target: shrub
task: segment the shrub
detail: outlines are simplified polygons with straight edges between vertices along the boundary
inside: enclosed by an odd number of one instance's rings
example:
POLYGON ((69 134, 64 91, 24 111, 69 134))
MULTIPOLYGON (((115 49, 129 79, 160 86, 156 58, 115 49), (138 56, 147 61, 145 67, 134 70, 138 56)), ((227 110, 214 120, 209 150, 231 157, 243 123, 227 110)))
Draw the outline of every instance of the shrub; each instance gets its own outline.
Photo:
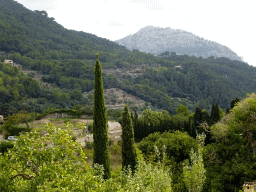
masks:
POLYGON ((111 146, 114 142, 114 140, 110 138, 109 139, 109 146, 111 146))
POLYGON ((3 153, 7 152, 8 148, 13 148, 14 147, 13 143, 4 141, 3 140, 0 144, 0 153, 5 154, 3 153))
POLYGON ((115 142, 112 148, 112 151, 117 154, 121 154, 120 146, 116 143, 115 142))
POLYGON ((21 132, 29 132, 33 129, 29 128, 22 128, 14 126, 9 126, 9 128, 8 126, 4 132, 4 138, 7 139, 9 135, 10 136, 19 136, 21 132))
POLYGON ((93 142, 87 141, 85 141, 85 146, 89 149, 93 149, 93 142))
POLYGON ((91 123, 88 123, 88 131, 91 133, 93 133, 93 122, 89 122, 91 123))
POLYGON ((76 136, 72 136, 71 140, 72 138, 72 141, 76 141, 76 136))
POLYGON ((122 145, 122 140, 118 140, 117 144, 120 146, 122 145))
POLYGON ((163 192, 171 191, 171 178, 167 171, 164 171, 162 167, 153 166, 143 161, 139 161, 136 171, 133 176, 132 174, 132 170, 131 169, 127 169, 122 172, 121 172, 119 177, 122 188, 125 191, 160 191, 165 191, 163 192))
POLYGON ((176 131, 173 133, 169 132, 159 133, 155 133, 151 134, 147 137, 142 139, 143 140, 139 143, 138 147, 142 152, 144 155, 144 157, 148 157, 154 153, 154 145, 155 145, 160 149, 164 144, 167 148, 167 151, 166 151, 168 158, 173 157, 176 162, 178 163, 183 161, 184 160, 189 158, 189 156, 191 148, 192 148, 197 151, 197 144, 196 140, 191 137, 185 132, 176 131))

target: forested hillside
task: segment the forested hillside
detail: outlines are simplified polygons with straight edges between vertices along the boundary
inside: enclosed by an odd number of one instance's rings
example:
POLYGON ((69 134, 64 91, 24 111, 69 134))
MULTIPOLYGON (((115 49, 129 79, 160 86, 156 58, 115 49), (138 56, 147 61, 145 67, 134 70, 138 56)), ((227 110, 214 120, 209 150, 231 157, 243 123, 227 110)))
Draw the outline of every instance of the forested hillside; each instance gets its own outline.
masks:
MULTIPOLYGON (((243 62, 228 59, 223 57, 215 59, 211 57, 205 59, 192 56, 170 54, 165 52, 158 57, 135 50, 129 51, 126 48, 108 40, 88 33, 68 30, 54 21, 54 18, 49 18, 45 11, 31 11, 25 8, 20 4, 11 0, 0 0, 0 61, 4 62, 4 59, 12 59, 16 64, 21 64, 24 69, 34 70, 43 76, 42 81, 50 83, 52 87, 41 87, 40 96, 36 97, 28 102, 34 102, 39 113, 51 106, 57 108, 73 108, 77 105, 89 105, 93 98, 85 98, 82 94, 92 90, 94 85, 94 78, 93 74, 95 61, 95 54, 99 52, 99 59, 102 65, 104 89, 117 87, 152 104, 155 110, 166 110, 172 115, 176 114, 176 110, 180 104, 184 105, 192 112, 198 106, 205 109, 210 112, 212 103, 216 103, 224 110, 229 107, 229 102, 236 97, 241 99, 245 98, 246 94, 254 91, 256 87, 255 69, 243 62), (142 65, 143 63, 145 67, 136 77, 125 75, 117 76, 115 72, 118 68, 127 71, 142 65), (104 70, 108 68, 113 68, 113 74, 106 74, 104 70), (157 68, 149 69, 149 66, 158 64, 157 68)), ((8 105, 18 111, 21 107, 11 102, 15 102, 14 97, 9 97, 1 107, 1 113, 8 115, 7 108, 3 108, 3 105, 8 105)), ((16 102, 21 103, 22 96, 20 96, 16 102)), ((25 109, 32 110, 32 105, 25 109)), ((8 84, 4 80, 4 87, 8 84)), ((28 98, 32 97, 28 93, 28 98)))

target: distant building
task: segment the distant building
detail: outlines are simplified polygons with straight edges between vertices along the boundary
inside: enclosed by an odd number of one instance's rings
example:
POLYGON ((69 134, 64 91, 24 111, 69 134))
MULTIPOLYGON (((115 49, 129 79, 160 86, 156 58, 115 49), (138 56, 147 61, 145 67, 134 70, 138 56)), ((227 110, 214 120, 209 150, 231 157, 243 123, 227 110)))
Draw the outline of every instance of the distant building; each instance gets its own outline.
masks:
POLYGON ((183 69, 182 66, 176 66, 173 68, 179 69, 183 69))
POLYGON ((4 122, 3 116, 1 114, 0 117, 0 122, 4 122))
POLYGON ((7 64, 8 63, 12 65, 13 65, 13 60, 9 60, 5 59, 4 62, 5 63, 7 64))
POLYGON ((256 182, 255 181, 253 182, 244 182, 243 187, 244 192, 254 192, 256 189, 256 182))

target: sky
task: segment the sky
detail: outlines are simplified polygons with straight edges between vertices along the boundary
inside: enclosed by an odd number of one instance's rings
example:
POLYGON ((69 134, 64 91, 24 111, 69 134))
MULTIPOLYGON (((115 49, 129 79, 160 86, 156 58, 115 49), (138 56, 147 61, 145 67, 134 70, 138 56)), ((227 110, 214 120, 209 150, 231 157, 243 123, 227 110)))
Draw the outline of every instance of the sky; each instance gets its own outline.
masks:
POLYGON ((252 49, 256 44, 256 29, 255 25, 256 21, 255 0, 161 0, 14 0, 31 10, 43 10, 47 12, 49 17, 53 17, 57 23, 68 29, 87 32, 112 41, 117 40, 137 32, 142 28, 146 26, 151 26, 184 30, 205 39, 216 42, 220 44, 228 47, 250 65, 256 67, 256 49, 252 49))

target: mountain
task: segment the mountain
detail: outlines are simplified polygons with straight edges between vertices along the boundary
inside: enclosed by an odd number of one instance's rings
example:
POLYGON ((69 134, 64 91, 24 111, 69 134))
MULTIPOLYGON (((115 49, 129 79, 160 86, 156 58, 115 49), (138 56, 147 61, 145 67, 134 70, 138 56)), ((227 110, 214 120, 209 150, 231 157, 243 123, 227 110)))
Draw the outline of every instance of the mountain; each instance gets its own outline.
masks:
POLYGON ((130 50, 137 49, 140 51, 157 55, 166 51, 174 52, 178 55, 182 55, 186 54, 190 56, 195 55, 193 56, 206 58, 211 56, 218 57, 225 57, 234 60, 243 61, 240 57, 230 49, 227 47, 215 42, 206 40, 189 32, 182 30, 167 28, 163 28, 150 26, 146 26, 138 31, 138 32, 134 34, 115 41, 116 42, 124 46, 130 50))
MULTIPOLYGON (((143 52, 136 49, 130 51, 124 46, 112 41, 85 32, 69 30, 59 24, 44 11, 30 11, 14 0, 0 0, 0 59, 1 63, 6 59, 10 59, 27 71, 35 71, 39 75, 28 74, 31 78, 42 77, 41 81, 49 83, 36 91, 29 87, 30 81, 24 80, 23 88, 15 77, 15 81, 10 78, 13 70, 19 72, 14 68, 0 68, 0 75, 2 84, 0 79, 0 97, 5 99, 0 101, 0 110, 6 117, 12 111, 18 111, 22 109, 31 110, 41 113, 50 107, 54 107, 58 109, 70 109, 93 104, 93 95, 87 93, 94 89, 94 76, 95 56, 98 52, 102 68, 103 85, 105 90, 115 88, 124 91, 137 99, 145 100, 148 106, 153 106, 155 110, 167 110, 171 115, 176 114, 176 109, 183 103, 191 112, 198 106, 209 111, 212 103, 216 103, 223 109, 229 107, 229 103, 232 99, 245 97, 247 93, 255 92, 256 86, 256 69, 243 62, 223 57, 216 58, 212 57, 207 58, 184 55, 173 55, 169 57, 156 57, 152 54, 143 52), (31 91, 37 93, 31 95, 31 91)), ((132 104, 124 94, 118 95, 113 92, 105 100, 117 104, 130 103, 131 108, 138 107, 136 103, 132 104)), ((143 108, 139 107, 139 111, 143 112, 143 108)))

